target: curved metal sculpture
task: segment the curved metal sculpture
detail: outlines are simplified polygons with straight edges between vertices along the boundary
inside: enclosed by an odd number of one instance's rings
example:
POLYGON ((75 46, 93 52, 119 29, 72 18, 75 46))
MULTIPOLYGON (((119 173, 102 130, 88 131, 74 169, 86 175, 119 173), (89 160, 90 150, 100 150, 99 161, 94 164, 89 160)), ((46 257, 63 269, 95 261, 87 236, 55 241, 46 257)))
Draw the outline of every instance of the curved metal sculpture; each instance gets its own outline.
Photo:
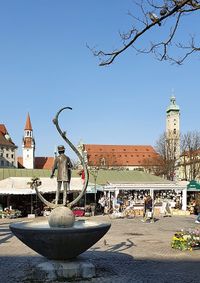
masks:
MULTIPOLYGON (((53 123, 54 123, 59 133, 66 143, 68 144, 78 157, 83 167, 84 172, 85 176, 83 187, 81 192, 76 199, 66 205, 69 207, 70 207, 77 203, 83 196, 85 193, 87 188, 89 177, 87 166, 85 163, 84 159, 80 153, 77 149, 72 143, 66 136, 66 132, 61 130, 60 126, 59 125, 58 118, 61 112, 66 109, 72 110, 72 108, 70 107, 64 107, 58 111, 54 119, 53 118, 53 123)), ((55 208, 59 206, 64 206, 60 204, 54 204, 46 200, 40 193, 38 189, 38 186, 41 184, 38 182, 38 178, 34 178, 31 183, 31 187, 35 189, 38 196, 42 202, 46 205, 51 208, 55 208)))

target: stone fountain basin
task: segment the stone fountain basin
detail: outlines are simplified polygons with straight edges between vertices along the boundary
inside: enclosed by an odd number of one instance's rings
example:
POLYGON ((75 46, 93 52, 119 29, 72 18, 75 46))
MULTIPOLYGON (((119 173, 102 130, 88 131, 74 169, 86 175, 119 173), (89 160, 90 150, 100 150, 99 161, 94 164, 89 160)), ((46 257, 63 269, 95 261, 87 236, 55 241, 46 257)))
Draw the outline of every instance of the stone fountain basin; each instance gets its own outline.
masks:
POLYGON ((10 229, 16 237, 29 247, 38 253, 45 257, 49 259, 60 260, 65 260, 77 257, 79 255, 84 252, 88 249, 103 237, 109 229, 111 225, 110 223, 101 223, 101 224, 91 221, 80 220, 76 221, 72 227, 68 228, 53 228, 49 226, 47 218, 46 220, 41 221, 33 220, 35 221, 18 222, 10 224, 10 229))

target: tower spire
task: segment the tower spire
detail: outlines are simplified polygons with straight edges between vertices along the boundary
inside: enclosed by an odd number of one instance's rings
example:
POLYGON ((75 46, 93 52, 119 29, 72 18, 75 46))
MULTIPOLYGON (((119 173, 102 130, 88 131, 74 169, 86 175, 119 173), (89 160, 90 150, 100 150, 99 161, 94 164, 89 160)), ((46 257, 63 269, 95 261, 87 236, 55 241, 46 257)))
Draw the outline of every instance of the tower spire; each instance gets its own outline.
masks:
POLYGON ((34 168, 35 150, 35 141, 33 137, 33 131, 32 127, 29 112, 27 115, 24 131, 24 135, 22 143, 23 159, 23 166, 28 169, 32 169, 34 168))
POLYGON ((27 130, 32 131, 32 127, 29 113, 28 112, 26 122, 24 130, 27 130))

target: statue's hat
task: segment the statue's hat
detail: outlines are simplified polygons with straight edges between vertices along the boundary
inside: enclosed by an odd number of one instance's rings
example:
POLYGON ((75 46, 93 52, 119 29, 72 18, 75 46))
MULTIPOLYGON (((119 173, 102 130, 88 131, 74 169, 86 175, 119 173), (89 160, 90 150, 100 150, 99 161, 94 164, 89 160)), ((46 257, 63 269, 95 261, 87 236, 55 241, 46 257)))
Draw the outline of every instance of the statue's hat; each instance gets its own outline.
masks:
POLYGON ((58 153, 60 151, 64 151, 65 149, 66 148, 62 145, 60 145, 57 147, 58 153))

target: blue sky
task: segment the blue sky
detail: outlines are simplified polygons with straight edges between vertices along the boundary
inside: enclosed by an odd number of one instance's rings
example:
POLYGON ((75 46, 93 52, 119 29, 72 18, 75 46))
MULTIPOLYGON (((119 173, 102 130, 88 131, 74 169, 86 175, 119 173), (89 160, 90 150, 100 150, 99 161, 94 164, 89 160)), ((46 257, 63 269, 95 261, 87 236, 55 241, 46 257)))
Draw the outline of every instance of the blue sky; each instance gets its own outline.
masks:
MULTIPOLYGON (((136 55, 132 48, 123 54, 110 67, 99 67, 97 58, 92 55, 86 44, 108 50, 120 46, 119 30, 124 31, 128 30, 133 20, 127 14, 128 10, 134 10, 133 1, 109 0, 96 1, 92 0, 28 0, 1 0, 0 19, 0 86, 1 108, 0 122, 5 124, 15 144, 19 147, 18 154, 21 155, 21 144, 27 113, 30 113, 36 144, 36 156, 52 156, 55 146, 63 143, 56 130, 52 120, 58 110, 65 106, 71 106, 74 111, 66 111, 61 114, 60 121, 62 128, 67 131, 69 138, 76 146, 81 139, 84 143, 111 144, 149 144, 154 146, 156 141, 165 129, 165 113, 173 90, 181 110, 181 131, 199 130, 199 121, 198 116, 200 100, 199 91, 199 60, 197 56, 193 56, 182 66, 171 65, 166 62, 159 62, 150 55, 136 55)), ((179 37, 184 39, 189 30, 190 25, 195 27, 194 23, 197 19, 184 25, 179 37)), ((157 30, 158 34, 165 30, 157 30)))

